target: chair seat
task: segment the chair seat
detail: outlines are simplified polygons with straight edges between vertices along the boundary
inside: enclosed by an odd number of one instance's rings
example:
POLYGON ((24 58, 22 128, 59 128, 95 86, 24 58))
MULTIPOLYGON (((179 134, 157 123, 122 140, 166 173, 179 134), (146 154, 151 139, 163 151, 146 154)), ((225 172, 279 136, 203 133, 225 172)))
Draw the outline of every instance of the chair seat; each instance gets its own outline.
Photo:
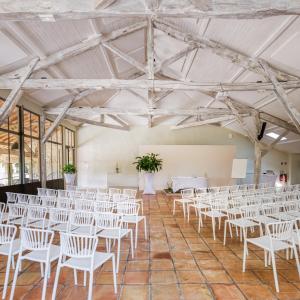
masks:
POLYGON ((296 211, 292 212, 288 212, 288 215, 295 217, 296 219, 300 219, 300 212, 296 211))
POLYGON ((197 204, 193 204, 189 205, 197 209, 206 209, 210 208, 210 205, 203 203, 195 203, 197 204))
POLYGON ((179 202, 183 204, 189 203, 193 203, 194 201, 191 199, 186 198, 180 199, 182 198, 178 199, 180 198, 176 199, 174 199, 175 202, 179 202))
POLYGON ((94 231, 93 227, 93 225, 91 229, 89 226, 81 226, 76 228, 75 228, 71 230, 72 234, 85 235, 92 235, 94 231))
MULTIPOLYGON (((74 257, 67 259, 61 266, 68 267, 80 270, 86 270, 86 271, 90 270, 91 258, 72 258, 74 257)), ((94 264, 93 268, 94 270, 102 265, 107 261, 112 258, 114 254, 112 253, 99 252, 95 252, 94 260, 94 264)))
POLYGON ((249 227, 258 226, 259 224, 251 220, 244 218, 239 218, 237 219, 233 219, 229 221, 232 224, 239 227, 245 228, 249 227))
POLYGON ((2 222, 7 222, 8 218, 8 214, 9 215, 6 211, 6 213, 3 213, 2 216, 2 222))
MULTIPOLYGON (((15 239, 12 244, 13 244, 12 249, 12 255, 14 255, 18 254, 19 250, 20 250, 21 240, 19 239, 15 239)), ((0 246, 0 254, 4 255, 8 255, 9 253, 9 249, 10 245, 8 244, 4 244, 0 246)))
POLYGON ((211 210, 213 211, 203 212, 200 213, 209 217, 219 218, 220 217, 224 217, 226 216, 227 218, 227 215, 219 211, 211 210))
POLYGON ((280 220, 281 221, 292 221, 296 219, 295 217, 284 212, 281 212, 279 213, 275 215, 274 214, 274 218, 276 218, 280 220))
POLYGON ((68 228, 68 224, 66 223, 62 223, 60 224, 56 224, 50 227, 51 230, 56 231, 66 232, 68 228))
POLYGON ((37 221, 35 221, 31 223, 27 224, 29 225, 29 227, 41 229, 47 228, 49 224, 49 220, 45 220, 44 223, 44 227, 43 225, 43 221, 41 220, 37 221))
POLYGON ((9 223, 10 224, 19 225, 23 225, 25 222, 25 220, 21 218, 17 218, 9 220, 8 224, 9 223))
MULTIPOLYGON (((271 251, 271 239, 269 236, 265 235, 260 237, 247 239, 247 242, 249 242, 257 246, 267 250, 270 251, 271 251)), ((288 242, 275 239, 272 239, 273 249, 275 251, 283 250, 291 247, 289 243, 288 242)))
POLYGON ((234 208, 236 207, 227 209, 227 211, 229 214, 236 215, 240 215, 241 213, 240 209, 238 208, 234 208))
MULTIPOLYGON (((32 261, 41 262, 45 262, 47 258, 47 251, 45 250, 35 250, 23 255, 24 260, 25 259, 27 259, 32 261)), ((60 247, 55 245, 51 245, 50 248, 50 262, 51 262, 59 258, 60 251, 60 247)))
POLYGON ((118 230, 120 229, 105 229, 96 234, 98 235, 97 236, 104 238, 118 239, 119 237, 119 232, 120 234, 120 238, 124 237, 125 236, 129 233, 131 229, 124 229, 118 230))
POLYGON ((263 215, 262 215, 255 217, 253 220, 265 225, 267 224, 276 222, 276 219, 263 215))
POLYGON ((145 219, 145 216, 128 215, 124 215, 123 218, 123 222, 128 223, 137 223, 145 219))

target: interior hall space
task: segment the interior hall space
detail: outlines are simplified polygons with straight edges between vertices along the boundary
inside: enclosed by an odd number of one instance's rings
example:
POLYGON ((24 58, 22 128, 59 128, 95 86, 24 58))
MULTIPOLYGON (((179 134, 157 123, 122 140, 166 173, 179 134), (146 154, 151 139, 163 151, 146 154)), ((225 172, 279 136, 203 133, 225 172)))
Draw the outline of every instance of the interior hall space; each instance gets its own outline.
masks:
POLYGON ((0 296, 6 300, 300 300, 300 2, 293 0, 227 0, 0 0, 0 296))

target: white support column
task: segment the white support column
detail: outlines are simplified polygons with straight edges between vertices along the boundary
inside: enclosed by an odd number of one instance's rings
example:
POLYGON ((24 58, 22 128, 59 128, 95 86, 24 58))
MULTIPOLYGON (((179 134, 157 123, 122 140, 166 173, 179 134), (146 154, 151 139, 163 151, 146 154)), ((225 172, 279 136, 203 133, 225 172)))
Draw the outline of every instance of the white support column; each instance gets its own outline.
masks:
MULTIPOLYGON (((41 174, 41 184, 42 188, 46 188, 47 175, 46 170, 46 143, 41 142, 40 146, 41 148, 41 168, 40 166, 41 174)), ((43 112, 40 119, 40 132, 41 136, 44 136, 45 132, 45 126, 46 116, 44 112, 43 112)))
POLYGON ((23 95, 23 91, 21 89, 23 84, 27 78, 31 75, 32 71, 39 60, 39 58, 34 58, 26 68, 23 75, 21 77, 17 86, 13 88, 6 100, 3 106, 1 107, 0 112, 0 125, 3 123, 14 109, 23 95))

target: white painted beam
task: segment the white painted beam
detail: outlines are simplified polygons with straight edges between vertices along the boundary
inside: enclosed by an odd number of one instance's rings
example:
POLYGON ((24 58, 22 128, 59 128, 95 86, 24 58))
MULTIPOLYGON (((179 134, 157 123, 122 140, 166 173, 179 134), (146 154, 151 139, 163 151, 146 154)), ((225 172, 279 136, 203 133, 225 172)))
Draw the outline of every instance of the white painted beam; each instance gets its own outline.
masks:
POLYGON ((21 90, 22 86, 27 78, 31 75, 32 71, 39 60, 39 58, 34 58, 29 64, 24 71, 24 72, 21 76, 19 82, 11 91, 3 105, 0 109, 0 126, 7 119, 16 106, 23 95, 23 90, 21 90))

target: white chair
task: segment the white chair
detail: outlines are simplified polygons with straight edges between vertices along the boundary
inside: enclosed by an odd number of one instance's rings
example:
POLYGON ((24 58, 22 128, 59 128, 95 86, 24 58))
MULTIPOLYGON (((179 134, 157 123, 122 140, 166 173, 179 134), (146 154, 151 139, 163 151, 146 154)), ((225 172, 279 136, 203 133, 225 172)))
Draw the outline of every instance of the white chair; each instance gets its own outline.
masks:
POLYGON ((95 213, 95 234, 99 237, 106 239, 106 247, 108 252, 111 252, 111 241, 118 241, 117 250, 117 272, 118 274, 120 258, 121 240, 129 234, 130 234, 131 250, 132 258, 134 257, 134 253, 133 236, 132 230, 127 228, 122 228, 123 222, 123 216, 118 214, 108 213, 95 213))
POLYGON ((221 221, 223 217, 227 218, 227 214, 226 212, 228 208, 228 203, 227 199, 222 197, 223 198, 215 198, 211 200, 210 205, 210 210, 206 211, 202 210, 198 211, 199 217, 198 232, 200 232, 200 228, 202 223, 202 215, 206 216, 211 218, 212 224, 213 236, 214 240, 216 240, 216 236, 215 231, 216 220, 220 221, 219 222, 219 230, 221 227, 221 221))
POLYGON ((16 203, 17 201, 17 194, 15 193, 10 192, 6 192, 7 200, 6 202, 9 204, 12 203, 16 203))
POLYGON ((137 248, 138 232, 138 226, 139 222, 143 222, 144 224, 144 236, 146 241, 147 239, 147 230, 146 217, 144 216, 139 215, 139 208, 140 208, 139 204, 133 203, 128 202, 130 203, 123 202, 125 203, 117 203, 117 213, 123 215, 123 223, 128 224, 134 224, 135 226, 135 248, 137 248))
POLYGON ((16 234, 17 230, 17 227, 12 225, 7 225, 1 224, 0 227, 0 254, 8 257, 6 264, 6 271, 5 275, 4 286, 2 294, 2 299, 5 299, 7 291, 8 282, 9 278, 10 268, 11 262, 14 269, 14 256, 18 254, 19 253, 20 245, 20 239, 15 239, 16 234))
POLYGON ((46 189, 46 195, 52 197, 57 197, 57 190, 53 189, 46 189))
POLYGON ((8 208, 6 204, 2 202, 0 202, 0 223, 4 223, 7 222, 8 218, 8 208))
MULTIPOLYGON (((300 272, 298 255, 293 236, 294 221, 285 221, 281 222, 270 223, 266 225, 266 235, 255 238, 245 238, 244 241, 243 267, 243 272, 245 272, 246 266, 246 259, 248 251, 248 242, 256 246, 265 250, 269 252, 271 256, 272 265, 276 291, 279 292, 279 287, 277 273, 275 257, 275 252, 277 251, 291 249, 294 253, 296 261, 297 270, 300 278, 300 272)), ((265 264, 266 262, 266 254, 265 256, 265 264)))
POLYGON ((129 198, 131 198, 135 199, 137 194, 137 190, 135 189, 123 189, 123 194, 129 196, 129 198))
POLYGON ((109 194, 105 193, 97 193, 96 197, 96 201, 110 201, 110 199, 109 194))
POLYGON ((112 202, 116 203, 121 202, 130 202, 128 201, 134 202, 135 200, 131 198, 127 195, 119 193, 114 193, 112 196, 112 202))
POLYGON ((177 203, 182 205, 184 216, 184 220, 186 217, 186 215, 187 205, 193 203, 194 194, 194 190, 192 187, 191 189, 187 189, 181 190, 181 198, 175 198, 173 201, 173 215, 175 215, 176 207, 176 205, 177 203))
POLYGON ((39 206, 30 206, 29 208, 28 206, 26 221, 25 223, 27 228, 28 227, 44 229, 48 226, 46 218, 47 212, 47 208, 39 206))
POLYGON ((109 188, 108 193, 110 198, 112 198, 114 194, 121 194, 122 192, 122 190, 118 188, 109 188))
POLYGON ((68 232, 77 234, 82 235, 91 235, 94 231, 94 214, 93 212, 85 211, 71 211, 68 226, 68 232))
POLYGON ((69 191, 65 190, 58 190, 57 193, 57 197, 60 198, 68 198, 69 196, 69 191))
POLYGON ((114 290, 117 294, 116 274, 115 265, 115 257, 113 253, 105 253, 96 251, 97 246, 98 242, 98 238, 94 236, 83 236, 66 233, 61 233, 60 236, 61 247, 55 279, 52 296, 52 300, 56 300, 56 292, 61 268, 65 267, 70 268, 74 270, 75 283, 77 286, 77 269, 85 272, 89 272, 90 276, 89 279, 88 300, 92 300, 93 282, 93 276, 94 270, 98 268, 106 262, 111 259, 112 260, 113 272, 112 271, 114 286, 114 290))
POLYGON ((26 216, 27 210, 26 206, 19 204, 9 204, 8 207, 8 214, 7 223, 10 224, 19 225, 23 225, 25 220, 26 220, 26 216))
MULTIPOLYGON (((253 221, 259 214, 259 209, 255 206, 244 206, 246 207, 241 207, 240 210, 241 216, 238 218, 236 218, 236 215, 228 212, 227 211, 228 219, 225 220, 224 229, 224 246, 226 243, 226 237, 227 225, 229 226, 230 234, 232 238, 231 225, 232 225, 240 229, 240 239, 242 242, 242 237, 247 238, 247 234, 248 228, 254 229, 257 225, 260 229, 260 234, 262 234, 262 225, 258 223, 253 221)), ((238 234, 238 229, 237 232, 238 234)))
POLYGON ((48 229, 51 230, 62 232, 67 232, 69 224, 70 211, 66 209, 58 208, 51 208, 49 211, 49 216, 48 229))
POLYGON ((195 209, 196 216, 198 215, 198 211, 204 209, 202 210, 207 210, 210 208, 208 194, 198 194, 193 200, 193 202, 187 204, 187 212, 188 218, 187 216, 188 223, 190 220, 190 209, 193 208, 195 209))
POLYGON ((13 282, 10 296, 10 300, 13 300, 16 283, 21 262, 24 260, 29 260, 35 262, 39 262, 41 266, 41 273, 44 278, 42 294, 42 300, 44 300, 46 296, 47 281, 50 274, 51 262, 57 260, 59 256, 59 247, 55 245, 52 245, 54 235, 53 231, 37 229, 25 228, 21 228, 21 245, 18 258, 17 263, 15 270, 13 282), (43 272, 42 264, 45 264, 45 272, 43 272))
POLYGON ((47 189, 45 188, 37 188, 38 194, 40 196, 47 196, 47 189))

